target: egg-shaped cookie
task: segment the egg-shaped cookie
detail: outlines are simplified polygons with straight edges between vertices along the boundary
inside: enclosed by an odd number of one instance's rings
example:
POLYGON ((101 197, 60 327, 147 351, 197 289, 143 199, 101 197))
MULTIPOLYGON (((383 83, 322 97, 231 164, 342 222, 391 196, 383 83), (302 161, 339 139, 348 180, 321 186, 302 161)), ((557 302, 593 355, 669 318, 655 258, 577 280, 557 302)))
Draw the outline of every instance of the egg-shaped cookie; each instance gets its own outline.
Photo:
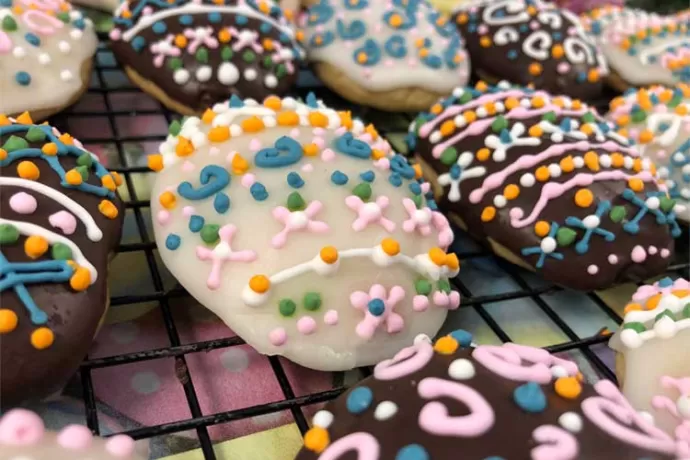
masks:
POLYGON ((650 160, 641 158, 638 151, 607 122, 581 101, 564 96, 552 96, 545 92, 512 87, 503 83, 496 87, 480 83, 474 88, 458 88, 451 98, 440 101, 413 123, 408 139, 412 150, 426 167, 425 173, 434 175, 431 179, 440 206, 474 237, 488 243, 501 256, 528 269, 535 270, 548 281, 579 290, 603 289, 623 280, 643 280, 664 272, 674 249, 673 239, 682 233, 675 217, 679 206, 658 183, 655 168, 650 160))
POLYGON ((36 125, 26 112, 15 120, 0 114, 0 409, 26 400, 42 398, 61 389, 75 371, 87 352, 109 302, 107 284, 108 262, 118 243, 124 216, 124 207, 115 190, 122 180, 118 173, 111 173, 74 138, 45 124, 36 125))
POLYGON ((186 115, 201 114, 204 109, 233 95, 261 100, 272 94, 285 94, 296 83, 303 52, 295 37, 295 32, 284 16, 279 6, 266 0, 173 0, 166 2, 143 0, 129 0, 121 4, 115 12, 114 27, 110 33, 112 50, 132 81, 171 109, 186 115))
POLYGON ((154 230, 164 263, 191 295, 225 321, 235 332, 261 353, 286 357, 302 365, 319 370, 342 370, 369 364, 393 355, 418 333, 435 334, 450 310, 460 305, 459 293, 450 290, 449 279, 459 273, 458 257, 446 252, 454 237, 448 222, 427 197, 430 185, 419 181, 421 175, 380 136, 373 127, 324 106, 311 95, 305 103, 271 96, 262 103, 234 98, 205 112, 201 118, 191 117, 171 127, 171 134, 161 146, 161 154, 151 157, 150 167, 159 171, 153 189, 154 230))
POLYGON ((589 100, 599 97, 603 87, 603 76, 608 75, 608 68, 605 60, 589 35, 585 33, 579 18, 567 10, 540 0, 478 0, 461 5, 454 13, 453 19, 464 36, 474 71, 484 80, 495 83, 501 80, 506 80, 518 85, 529 86, 556 94, 564 94, 577 98, 589 100))
POLYGON ((449 94, 455 86, 466 84, 469 78, 469 63, 462 38, 449 19, 423 0, 396 0, 390 1, 356 0, 349 1, 333 0, 302 1, 310 5, 303 26, 303 41, 307 54, 307 59, 325 85, 349 101, 387 111, 418 111, 427 108, 438 98, 449 94))

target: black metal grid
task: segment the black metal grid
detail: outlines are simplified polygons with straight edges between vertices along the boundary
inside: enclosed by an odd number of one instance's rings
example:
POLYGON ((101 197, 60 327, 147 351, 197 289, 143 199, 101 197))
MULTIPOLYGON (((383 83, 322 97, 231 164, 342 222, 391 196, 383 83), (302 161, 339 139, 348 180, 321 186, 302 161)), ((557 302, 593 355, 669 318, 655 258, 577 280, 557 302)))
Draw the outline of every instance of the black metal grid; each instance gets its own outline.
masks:
MULTIPOLYGON (((345 391, 345 386, 297 397, 280 361, 277 357, 267 357, 284 396, 283 400, 215 414, 203 414, 185 358, 188 354, 236 346, 245 343, 239 336, 182 345, 169 303, 170 299, 189 295, 179 286, 165 290, 160 268, 154 256, 156 245, 145 224, 143 209, 150 207, 149 201, 139 199, 131 175, 150 172, 146 167, 111 168, 123 175, 130 198, 125 207, 132 210, 141 239, 140 243, 120 244, 117 253, 140 251, 144 253, 153 283, 154 293, 111 297, 111 306, 115 306, 154 301, 158 303, 170 343, 169 347, 96 359, 86 358, 79 370, 88 427, 97 435, 100 430, 91 372, 95 369, 163 358, 174 358, 177 377, 183 388, 192 417, 184 420, 130 430, 125 433, 138 440, 195 429, 206 460, 216 459, 208 430, 209 426, 285 410, 289 410, 300 431, 304 433, 309 427, 303 411, 303 407, 328 401, 345 391)), ((531 299, 548 318, 567 337, 567 341, 547 348, 550 352, 580 351, 601 377, 615 380, 615 375, 593 351, 593 347, 606 342, 608 337, 602 333, 588 337, 580 337, 541 296, 563 290, 557 286, 531 287, 521 274, 520 269, 500 259, 494 260, 520 288, 508 293, 475 296, 459 277, 451 281, 463 298, 461 308, 473 308, 501 341, 510 341, 511 337, 485 307, 490 304, 513 299, 531 299)), ((107 113, 78 111, 74 113, 66 112, 53 118, 51 122, 61 130, 67 123, 68 118, 106 116, 113 134, 111 138, 80 138, 84 143, 114 143, 121 165, 127 165, 123 144, 130 142, 161 142, 164 136, 147 136, 127 137, 119 135, 115 116, 163 114, 168 122, 179 116, 161 106, 156 110, 115 110, 107 97, 103 97, 107 113)), ((312 90, 330 106, 351 110, 366 121, 374 122, 384 137, 391 133, 388 121, 392 116, 350 104, 322 87, 307 85, 297 89, 295 95, 303 97, 312 90)), ((89 92, 105 96, 109 93, 137 91, 135 86, 109 88, 105 81, 107 72, 121 70, 118 65, 104 64, 96 59, 93 82, 89 92)), ((686 229, 677 246, 677 258, 668 269, 668 275, 690 277, 690 263, 688 259, 688 234, 686 229)), ((618 324, 623 320, 596 292, 588 296, 605 314, 618 324)), ((482 250, 457 253, 461 260, 491 256, 490 251, 482 250)), ((595 104, 602 113, 606 110, 610 97, 595 104)), ((107 47, 101 44, 98 53, 107 53, 107 47)), ((362 369, 365 375, 370 374, 370 369, 362 369)), ((107 37, 101 35, 101 42, 107 42, 107 37)), ((412 115, 407 115, 406 122, 412 121, 412 115)))

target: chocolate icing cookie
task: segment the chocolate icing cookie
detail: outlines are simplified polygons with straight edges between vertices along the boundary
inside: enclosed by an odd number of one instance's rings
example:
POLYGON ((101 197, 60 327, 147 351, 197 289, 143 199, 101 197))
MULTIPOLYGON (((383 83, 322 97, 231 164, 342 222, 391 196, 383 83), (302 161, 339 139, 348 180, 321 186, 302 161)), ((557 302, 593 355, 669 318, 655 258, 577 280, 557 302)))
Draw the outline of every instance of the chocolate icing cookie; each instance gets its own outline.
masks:
POLYGON ((475 88, 458 88, 452 97, 441 101, 416 119, 408 137, 410 149, 439 176, 434 180, 439 204, 476 238, 488 241, 501 256, 540 273, 547 280, 575 289, 586 290, 602 289, 625 279, 643 280, 664 272, 673 249, 673 239, 682 233, 676 220, 676 211, 680 206, 658 187, 655 166, 649 160, 640 158, 638 151, 628 146, 628 140, 616 133, 612 126, 581 102, 567 97, 553 97, 545 92, 514 88, 504 83, 494 88, 481 83, 475 88))
POLYGON ((0 115, 0 338, 0 403, 4 407, 29 399, 40 398, 60 389, 74 372, 86 353, 107 305, 107 269, 109 257, 118 242, 124 214, 123 206, 115 191, 122 180, 117 173, 110 173, 69 134, 61 134, 49 125, 35 125, 26 113, 14 120, 0 115))
POLYGON ((232 95, 261 100, 272 94, 283 94, 291 88, 296 81, 303 51, 299 47, 293 31, 277 5, 265 1, 243 0, 212 1, 208 0, 174 0, 167 2, 152 0, 132 0, 119 6, 115 15, 115 25, 110 34, 112 49, 130 76, 145 90, 173 109, 186 114, 196 113, 232 95))
POLYGON ((593 385, 585 384, 576 364, 559 358, 544 350, 510 343, 499 346, 481 346, 470 348, 471 335, 464 331, 456 331, 432 344, 427 337, 418 337, 413 346, 402 350, 393 358, 377 365, 372 376, 353 387, 314 416, 314 427, 305 434, 305 446, 297 456, 297 460, 444 460, 460 458, 470 460, 531 459, 535 460, 618 459, 625 460, 686 458, 690 451, 690 436, 669 436, 632 408, 612 382, 604 379, 593 385))
POLYGON ((482 78, 493 81, 504 79, 523 86, 532 85, 536 88, 559 94, 590 100, 600 95, 603 87, 603 78, 609 71, 604 59, 589 36, 584 31, 578 18, 568 11, 538 0, 479 0, 461 6, 454 14, 453 19, 463 34, 473 67, 482 78))

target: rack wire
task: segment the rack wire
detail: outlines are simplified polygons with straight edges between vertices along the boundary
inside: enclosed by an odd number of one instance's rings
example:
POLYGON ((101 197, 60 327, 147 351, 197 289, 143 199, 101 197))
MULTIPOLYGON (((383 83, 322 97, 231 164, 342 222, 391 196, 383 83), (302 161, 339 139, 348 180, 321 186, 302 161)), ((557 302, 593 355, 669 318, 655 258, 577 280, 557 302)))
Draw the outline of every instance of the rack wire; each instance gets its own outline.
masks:
MULTIPOLYGON (((125 156, 125 143, 157 143, 163 140, 163 135, 128 136, 119 132, 116 117, 155 115, 163 115, 168 123, 178 116, 161 106, 141 109, 115 107, 110 97, 117 93, 135 93, 140 90, 127 81, 114 87, 108 80, 113 74, 124 75, 107 47, 101 44, 98 51, 89 94, 103 99, 107 111, 70 109, 50 121, 61 130, 66 129, 74 117, 107 119, 107 128, 113 136, 80 136, 84 144, 108 143, 115 146, 121 167, 112 168, 124 177, 129 198, 125 209, 132 212, 141 241, 120 244, 117 253, 143 252, 152 281, 151 292, 116 296, 110 300, 113 308, 144 302, 156 302, 161 312, 169 342, 167 347, 101 358, 86 358, 79 371, 88 427, 97 435, 100 431, 92 372, 97 369, 163 358, 173 358, 177 376, 191 414, 190 418, 154 426, 133 429, 125 433, 138 440, 195 429, 205 460, 216 460, 208 427, 215 425, 281 411, 289 411, 302 434, 310 427, 303 411, 305 407, 331 400, 346 390, 341 386, 324 391, 297 396, 279 358, 267 357, 283 396, 282 400, 221 413, 203 414, 196 389, 188 368, 186 358, 190 354, 237 346, 245 343, 238 336, 194 343, 183 344, 169 303, 173 299, 190 297, 179 285, 168 290, 164 285, 163 270, 155 258, 156 245, 146 221, 145 211, 151 204, 138 196, 133 176, 150 172, 146 167, 129 165, 125 156)), ((607 335, 602 333, 582 337, 544 297, 562 291, 558 286, 533 283, 525 277, 526 272, 494 256, 484 248, 459 250, 458 255, 462 261, 488 259, 506 273, 517 288, 506 292, 486 294, 473 292, 460 275, 451 282, 464 298, 460 309, 472 309, 501 341, 510 341, 511 337, 505 327, 490 311, 491 304, 518 299, 530 299, 568 340, 545 348, 552 352, 579 351, 601 377, 615 380, 615 375, 596 353, 596 347, 607 342, 607 335)), ((374 122, 381 134, 397 145, 413 116, 386 114, 354 106, 329 92, 308 74, 298 87, 296 95, 303 97, 312 90, 330 106, 351 110, 366 121, 374 122)), ((677 244, 677 258, 668 269, 668 276, 690 278, 690 263, 688 259, 688 235, 687 230, 677 244)), ((597 293, 589 293, 589 299, 613 322, 620 324, 622 319, 597 293)), ((609 99, 602 99, 597 106, 603 113, 609 99)), ((102 34, 101 43, 108 39, 102 34)), ((364 376, 371 370, 363 369, 364 376)))

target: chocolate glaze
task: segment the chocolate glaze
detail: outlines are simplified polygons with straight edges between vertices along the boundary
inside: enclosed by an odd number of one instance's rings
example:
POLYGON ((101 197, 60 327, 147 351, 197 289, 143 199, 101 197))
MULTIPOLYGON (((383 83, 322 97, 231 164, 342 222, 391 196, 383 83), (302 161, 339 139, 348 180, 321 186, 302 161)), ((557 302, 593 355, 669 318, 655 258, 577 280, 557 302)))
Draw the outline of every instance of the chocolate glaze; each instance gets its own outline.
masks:
MULTIPOLYGON (((130 67, 145 79, 155 84, 171 99, 198 112, 232 96, 262 100, 268 96, 285 94, 296 82, 302 50, 297 47, 288 24, 277 6, 272 6, 268 15, 260 12, 253 1, 226 0, 221 2, 206 0, 194 2, 210 11, 195 13, 177 6, 189 2, 178 0, 165 8, 150 0, 134 0, 122 5, 116 14, 114 32, 111 32, 111 47, 117 58, 124 66, 130 67), (214 48, 206 46, 208 53, 207 62, 200 62, 194 54, 187 49, 193 39, 187 39, 188 45, 182 48, 179 57, 183 68, 189 72, 190 78, 185 84, 178 84, 174 79, 174 71, 170 66, 171 57, 167 57, 160 67, 154 65, 154 54, 151 49, 151 45, 170 36, 184 36, 184 30, 203 28, 212 28, 212 37, 218 39, 218 33, 225 28, 234 27, 239 31, 246 30, 258 32, 256 42, 261 50, 260 54, 248 46, 234 52, 230 61, 239 70, 239 80, 233 84, 222 84, 217 77, 217 69, 224 61, 221 51, 224 46, 232 47, 238 41, 236 36, 214 48), (178 9, 175 14, 156 20, 157 28, 149 25, 136 34, 137 39, 145 43, 138 51, 133 45, 133 40, 126 41, 119 37, 133 27, 125 23, 127 19, 123 17, 123 11, 130 11, 134 14, 128 19, 135 24, 145 16, 137 13, 145 4, 154 14, 178 9), (222 10, 242 4, 256 13, 281 24, 281 30, 266 21, 232 12, 222 10), (281 62, 265 62, 266 58, 275 53, 265 49, 266 39, 285 47, 285 59, 281 62), (202 82, 195 77, 197 70, 203 66, 210 66, 212 73, 208 81, 202 82), (264 81, 267 76, 276 74, 281 73, 275 87, 267 87, 264 81), (256 71, 256 77, 250 81, 244 77, 247 70, 256 71), (218 14, 218 20, 214 22, 209 19, 209 14, 218 14), (186 17, 187 25, 181 23, 180 17, 186 17), (249 54, 249 50, 254 54, 252 59, 249 54)), ((170 47, 177 48, 172 41, 170 47)))
MULTIPOLYGON (((30 335, 38 327, 31 323, 28 311, 12 289, 4 290, 0 295, 0 308, 12 310, 18 317, 17 329, 0 336, 0 408, 4 409, 25 401, 42 398, 61 389, 75 371, 86 354, 105 311, 108 300, 107 280, 109 258, 119 242, 125 207, 119 198, 110 199, 118 209, 118 217, 111 220, 99 212, 98 206, 103 198, 86 192, 62 187, 57 173, 41 158, 22 158, 0 168, 0 177, 18 177, 17 166, 21 161, 31 160, 40 170, 39 182, 67 195, 88 210, 103 233, 103 238, 95 243, 87 237, 85 227, 80 220, 73 235, 66 235, 60 230, 51 226, 48 216, 65 209, 57 202, 37 192, 15 186, 2 186, 0 196, 0 218, 31 223, 52 231, 72 241, 97 270, 98 280, 84 291, 75 292, 68 283, 27 284, 27 289, 38 307, 48 315, 47 327, 54 332, 54 344, 47 349, 39 350, 31 346, 30 335), (39 205, 33 214, 17 214, 9 205, 10 198, 17 192, 24 192, 34 197, 39 205)), ((24 251, 25 236, 21 235, 18 242, 0 246, 3 255, 11 262, 32 262, 24 251)), ((67 172, 76 165, 76 158, 59 156, 60 161, 67 172)), ((100 179, 91 173, 87 183, 100 186, 100 179)), ((49 249, 44 255, 35 260, 52 260, 49 249)), ((10 136, 0 135, 0 147, 10 136)), ((29 143, 31 148, 41 148, 42 143, 29 143)))
MULTIPOLYGON (((586 166, 543 182, 536 180, 534 185, 527 187, 521 185, 521 176, 526 173, 534 174, 538 168, 556 164, 566 157, 583 157, 589 149, 599 155, 604 154, 611 155, 613 151, 593 146, 602 144, 591 136, 587 141, 593 147, 586 150, 567 150, 564 154, 552 156, 530 167, 513 172, 497 187, 486 193, 478 203, 470 202, 469 195, 478 189, 489 175, 503 170, 524 156, 540 154, 555 144, 548 133, 541 135, 541 144, 534 146, 514 146, 507 149, 506 159, 500 163, 490 158, 486 161, 479 161, 475 153, 486 146, 486 137, 499 135, 490 126, 476 134, 472 133, 451 145, 458 153, 469 152, 473 154, 472 164, 463 169, 486 167, 486 173, 480 177, 468 178, 460 183, 461 198, 453 203, 449 198, 449 187, 437 187, 444 192, 437 199, 439 206, 449 213, 459 216, 466 225, 470 234, 481 241, 493 240, 540 273, 545 279, 578 290, 602 289, 626 280, 643 280, 664 273, 674 247, 672 233, 681 233, 677 225, 660 224, 654 215, 647 213, 639 222, 639 231, 634 234, 624 230, 623 225, 635 216, 641 208, 621 196, 629 187, 626 180, 608 180, 596 181, 587 186, 575 186, 556 198, 549 200, 534 222, 521 228, 515 228, 511 223, 510 210, 519 207, 527 217, 538 202, 546 184, 563 183, 573 179, 576 174, 595 173, 586 166), (536 234, 535 224, 539 221, 570 228, 578 234, 574 242, 564 247, 558 246, 556 250, 564 256, 562 260, 547 257, 542 268, 537 266, 539 254, 522 256, 522 248, 540 247, 542 238, 536 234), (626 210, 626 219, 618 223, 613 222, 607 211, 602 217, 599 227, 613 233, 616 240, 609 242, 602 235, 594 234, 589 241, 589 249, 583 255, 577 252, 575 244, 583 239, 586 230, 565 224, 568 217, 584 218, 594 214, 600 201, 610 201, 612 207, 623 206, 626 210), (510 184, 519 185, 520 195, 501 209, 494 206, 495 196, 504 194, 504 188, 510 184), (594 198, 592 205, 583 208, 575 204, 576 192, 588 187, 594 198), (634 262, 632 252, 637 245, 645 249, 646 259, 641 263, 634 262), (482 214, 486 207, 496 207, 496 216, 489 222, 482 221, 482 214), (590 273, 592 264, 597 267, 595 274, 590 273), (648 247, 654 247, 655 254, 649 253, 648 247), (612 254, 617 259, 615 264, 610 261, 612 254)), ((431 143, 428 136, 416 136, 411 132, 411 150, 417 154, 439 175, 450 172, 451 166, 434 157, 432 150, 439 142, 431 143)), ((516 123, 523 123, 526 130, 542 121, 541 115, 524 118, 510 118, 511 114, 503 113, 507 118, 509 132, 516 123)), ((634 194, 644 200, 648 193, 659 192, 658 183, 644 181, 644 190, 634 194)), ((607 167, 600 164, 597 173, 616 170, 636 174, 631 169, 607 167)), ((421 114, 416 123, 419 127, 428 120, 437 119, 435 114, 421 114)), ((456 98, 450 98, 442 102, 442 106, 454 108, 462 105, 456 98)), ((565 118, 580 119, 558 114, 553 124, 559 126, 565 118)), ((446 120, 454 117, 441 114, 441 121, 434 130, 446 120)), ((542 92, 541 96, 549 105, 552 100, 542 92)), ((578 140, 565 138, 564 143, 571 144, 578 140)), ((596 116, 596 123, 605 123, 601 117, 596 116)), ((532 96, 528 92, 522 99, 530 100, 532 96)), ((624 148, 622 144, 608 137, 608 142, 614 142, 624 148)), ((454 136, 468 128, 458 128, 454 136)), ((497 102, 504 103, 506 98, 502 96, 497 102)), ((480 93, 468 87, 465 91, 480 93)), ((526 131, 521 137, 530 137, 526 131)), ((443 137, 442 143, 450 137, 443 137)))
POLYGON ((537 0, 499 0, 469 2, 460 6, 453 15, 453 19, 465 38, 473 69, 483 78, 501 80, 505 79, 522 86, 532 85, 536 88, 587 100, 597 98, 603 90, 603 76, 608 72, 606 64, 590 37, 582 29, 580 37, 571 36, 569 30, 576 30, 582 27, 578 18, 568 11, 537 0), (545 54, 539 59, 525 53, 526 40, 536 32, 546 32, 552 43, 537 40, 532 48, 545 54), (498 30, 505 31, 510 30, 516 33, 517 40, 503 43, 495 37, 498 30), (507 17, 515 17, 514 22, 495 24, 491 20, 487 23, 486 19, 503 14, 499 20, 508 21, 507 17), (531 74, 529 70, 533 63, 538 63, 542 69, 538 75, 531 74), (589 53, 589 58, 583 62, 576 62, 574 56, 582 53, 589 53), (574 51, 570 54, 564 43, 565 39, 572 40, 574 51), (554 58, 553 49, 557 44, 564 54, 554 58), (587 76, 594 69, 599 74, 596 80, 590 81, 587 76), (520 11, 506 10, 508 4, 513 8, 517 5, 521 5, 520 11), (559 65, 568 65, 566 73, 559 72, 559 65), (486 42, 487 37, 491 46, 482 46, 482 39, 486 42), (532 29, 531 24, 539 24, 538 30, 532 29), (551 19, 540 14, 547 11, 551 19), (496 12, 486 11, 496 6, 496 12), (524 19, 516 17, 525 13, 524 19))

